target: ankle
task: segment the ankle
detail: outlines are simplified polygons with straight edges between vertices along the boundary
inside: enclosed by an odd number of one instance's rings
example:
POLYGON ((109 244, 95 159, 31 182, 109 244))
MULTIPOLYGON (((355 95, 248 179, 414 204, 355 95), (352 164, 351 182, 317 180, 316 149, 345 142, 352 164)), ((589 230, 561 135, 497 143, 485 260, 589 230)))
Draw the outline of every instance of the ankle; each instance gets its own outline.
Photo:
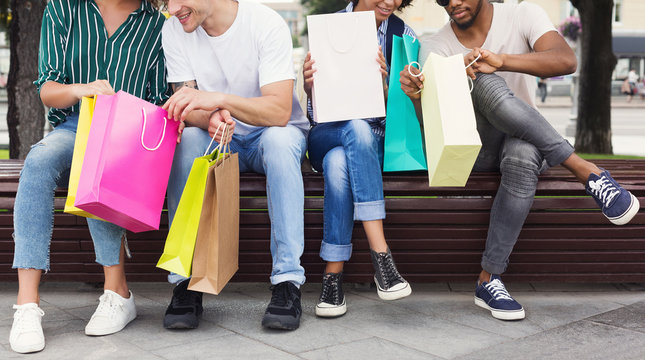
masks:
POLYGON ((337 274, 342 272, 344 267, 344 262, 340 261, 342 262, 327 262, 325 270, 325 273, 333 273, 337 274))
POLYGON ((104 287, 104 290, 109 290, 114 292, 123 298, 126 299, 130 298, 130 292, 128 287, 127 286, 123 287, 124 286, 112 287, 106 287, 108 286, 104 287))
POLYGON ((478 280, 478 284, 481 284, 485 282, 487 283, 490 282, 491 276, 492 275, 484 270, 482 270, 479 275, 478 280))
POLYGON ((38 305, 39 306, 40 305, 39 296, 38 294, 34 295, 26 295, 18 294, 16 302, 17 305, 24 305, 30 303, 34 303, 38 305))

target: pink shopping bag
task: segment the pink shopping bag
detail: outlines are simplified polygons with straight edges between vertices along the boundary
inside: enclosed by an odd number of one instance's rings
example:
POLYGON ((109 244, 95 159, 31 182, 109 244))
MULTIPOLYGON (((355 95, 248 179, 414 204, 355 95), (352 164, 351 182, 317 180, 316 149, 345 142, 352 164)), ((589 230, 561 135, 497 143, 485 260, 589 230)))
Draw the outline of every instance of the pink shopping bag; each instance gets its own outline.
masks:
POLYGON ((138 232, 158 229, 172 162, 176 145, 177 131, 179 123, 168 119, 166 111, 159 107, 122 91, 111 96, 97 95, 94 112, 76 198, 75 206, 92 214, 134 232, 138 232))

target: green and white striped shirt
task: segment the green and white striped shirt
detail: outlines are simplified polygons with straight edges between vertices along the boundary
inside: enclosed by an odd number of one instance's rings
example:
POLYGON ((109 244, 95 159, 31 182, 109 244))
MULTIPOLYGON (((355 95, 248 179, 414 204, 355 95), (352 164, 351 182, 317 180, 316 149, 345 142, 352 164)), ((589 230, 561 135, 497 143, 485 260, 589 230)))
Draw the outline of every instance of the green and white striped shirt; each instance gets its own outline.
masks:
MULTIPOLYGON (((94 0, 51 0, 45 10, 42 23, 39 53, 39 78, 34 82, 40 91, 42 85, 49 81, 53 81, 64 84, 87 83, 100 79, 107 80, 116 91, 122 90, 156 104, 160 104, 170 97, 166 81, 165 62, 161 44, 161 30, 166 18, 148 2, 143 0, 139 9, 133 11, 109 39, 98 7, 94 0)), ((55 126, 63 121, 72 112, 78 112, 80 104, 66 109, 49 109, 48 120, 55 126)))

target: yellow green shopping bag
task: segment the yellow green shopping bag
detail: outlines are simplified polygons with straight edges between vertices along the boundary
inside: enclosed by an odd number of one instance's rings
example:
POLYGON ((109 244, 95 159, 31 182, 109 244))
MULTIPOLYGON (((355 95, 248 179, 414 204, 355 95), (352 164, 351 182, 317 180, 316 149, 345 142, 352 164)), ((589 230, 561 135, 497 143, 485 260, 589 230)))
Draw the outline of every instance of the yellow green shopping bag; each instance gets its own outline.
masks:
POLYGON ((82 97, 76 134, 68 187, 68 195, 65 203, 64 212, 80 216, 101 220, 100 218, 74 206, 76 196, 84 157, 94 111, 96 97, 82 97))
POLYGON ((205 193, 206 183, 210 165, 222 157, 218 147, 212 153, 195 159, 192 166, 168 234, 165 244, 164 251, 157 264, 158 267, 185 277, 190 277, 195 246, 205 193))

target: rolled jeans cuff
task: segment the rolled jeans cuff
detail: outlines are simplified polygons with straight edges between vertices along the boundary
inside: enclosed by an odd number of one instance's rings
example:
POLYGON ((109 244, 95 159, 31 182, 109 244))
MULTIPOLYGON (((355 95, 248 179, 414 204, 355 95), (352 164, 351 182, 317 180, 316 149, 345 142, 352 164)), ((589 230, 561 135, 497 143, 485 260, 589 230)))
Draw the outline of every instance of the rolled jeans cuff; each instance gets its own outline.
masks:
POLYGON ((491 260, 484 256, 485 257, 482 257, 481 265, 482 269, 491 274, 495 274, 497 275, 501 274, 505 272, 507 267, 507 262, 500 263, 491 261, 491 260))
POLYGON ((379 200, 375 201, 354 203, 354 220, 361 221, 381 220, 385 218, 385 207, 384 200, 379 200))
POLYGON ((288 281, 294 283, 294 285, 302 285, 304 284, 306 279, 304 275, 300 275, 291 273, 285 273, 283 274, 271 275, 270 280, 272 285, 276 285, 283 282, 288 281))
POLYGON ((168 282, 172 284, 176 285, 183 281, 183 280, 190 279, 188 278, 183 276, 175 273, 169 273, 168 278, 168 282))
POLYGON ((563 140, 557 147, 558 148, 548 154, 545 154, 545 159, 550 168, 560 164, 570 157, 574 152, 574 148, 567 140, 563 140))
POLYGON ((353 246, 351 243, 346 245, 332 244, 322 241, 321 246, 320 252, 320 256, 324 261, 333 262, 348 261, 351 257, 353 246))

